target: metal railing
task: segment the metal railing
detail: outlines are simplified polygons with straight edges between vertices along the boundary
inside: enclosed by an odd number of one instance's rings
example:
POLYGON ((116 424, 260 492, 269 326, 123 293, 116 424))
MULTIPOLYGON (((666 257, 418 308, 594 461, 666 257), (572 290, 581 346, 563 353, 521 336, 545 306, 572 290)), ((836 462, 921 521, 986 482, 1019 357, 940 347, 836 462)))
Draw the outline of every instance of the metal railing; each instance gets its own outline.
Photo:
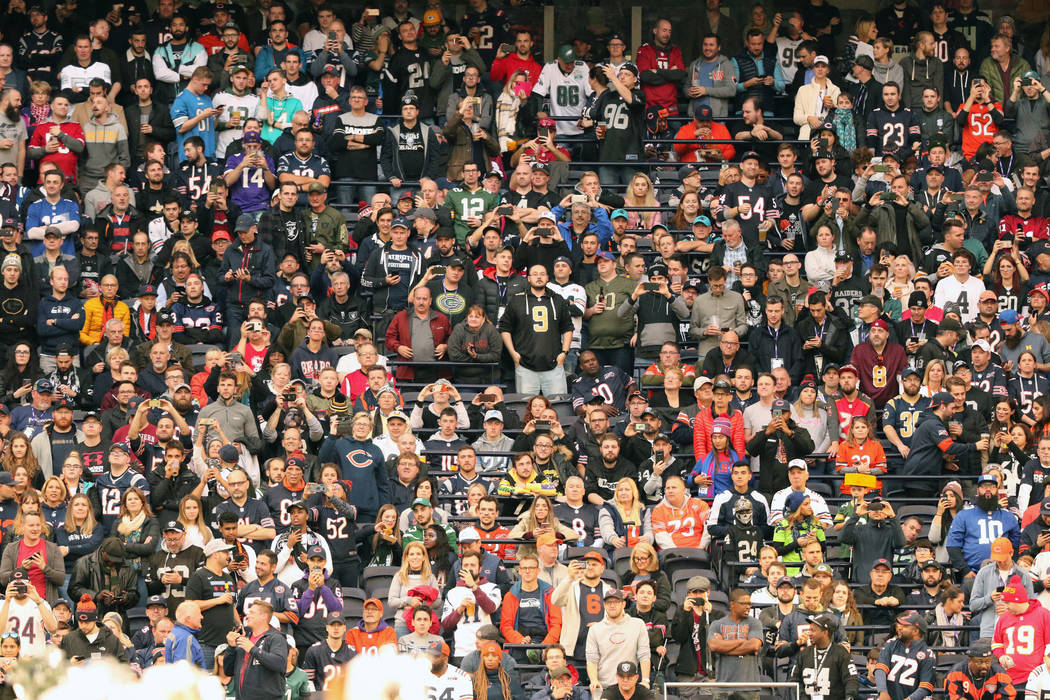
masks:
POLYGON ((693 682, 675 681, 663 683, 664 691, 663 696, 664 700, 669 699, 668 688, 698 688, 702 689, 713 688, 722 688, 760 691, 767 688, 781 688, 793 690, 796 700, 800 699, 798 684, 790 682, 725 682, 713 681, 693 682))

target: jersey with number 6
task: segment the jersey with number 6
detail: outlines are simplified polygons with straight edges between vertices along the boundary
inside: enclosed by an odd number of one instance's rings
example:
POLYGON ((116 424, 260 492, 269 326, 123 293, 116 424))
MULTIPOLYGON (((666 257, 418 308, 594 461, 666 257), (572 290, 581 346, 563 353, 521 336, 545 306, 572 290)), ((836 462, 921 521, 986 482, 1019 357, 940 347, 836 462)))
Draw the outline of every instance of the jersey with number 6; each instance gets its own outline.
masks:
POLYGON ((999 616, 994 629, 992 648, 996 657, 1000 659, 1004 656, 1009 656, 1014 663, 1007 671, 1015 685, 1025 683, 1031 671, 1042 663, 1045 649, 1050 640, 1050 612, 1037 600, 1031 600, 1028 609, 1019 615, 1006 611, 999 616))
POLYGON ((449 664, 441 677, 429 672, 425 680, 426 696, 427 700, 473 700, 473 689, 471 677, 460 669, 449 664))
POLYGON ((886 642, 881 651, 875 669, 877 688, 882 689, 880 681, 884 682, 886 691, 892 700, 905 700, 905 698, 920 698, 930 695, 934 691, 936 656, 921 639, 907 644, 897 636, 886 642))
POLYGON ((547 99, 549 103, 549 114, 556 119, 560 117, 568 117, 572 119, 558 121, 557 131, 559 136, 574 136, 582 133, 576 122, 583 114, 587 99, 593 92, 589 82, 587 66, 583 61, 576 61, 571 71, 567 74, 563 72, 558 62, 554 61, 545 65, 533 90, 533 94, 547 99))

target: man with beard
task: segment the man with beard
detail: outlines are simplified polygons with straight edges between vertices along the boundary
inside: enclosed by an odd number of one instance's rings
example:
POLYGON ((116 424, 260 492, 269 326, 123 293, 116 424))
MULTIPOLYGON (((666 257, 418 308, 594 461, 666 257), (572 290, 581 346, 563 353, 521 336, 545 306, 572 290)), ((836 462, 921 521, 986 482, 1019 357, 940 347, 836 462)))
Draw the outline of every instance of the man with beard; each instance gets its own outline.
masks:
POLYGON ((910 453, 910 447, 915 430, 923 413, 929 407, 929 399, 919 394, 923 378, 917 371, 909 367, 900 372, 902 393, 892 398, 885 404, 882 423, 885 436, 898 450, 903 458, 907 459, 910 453))
POLYGON ((896 393, 896 378, 907 366, 907 359, 905 351, 901 345, 889 341, 889 327, 885 319, 878 318, 870 324, 868 339, 854 348, 849 363, 858 369, 861 389, 870 396, 876 409, 880 410, 896 393))
MULTIPOLYGON (((993 554, 992 545, 982 533, 997 532, 1009 540, 1014 548, 1020 540, 1020 530, 1018 519, 1009 511, 1000 507, 998 495, 998 483, 995 475, 985 474, 977 478, 977 496, 974 508, 968 508, 960 512, 953 521, 946 540, 946 545, 954 569, 965 577, 971 577, 979 570, 983 562, 993 554)), ((987 439, 976 443, 979 450, 987 448, 987 439)), ((938 416, 942 410, 951 410, 949 404, 938 409, 938 416)))
POLYGON ((835 400, 835 406, 839 419, 840 433, 836 438, 843 441, 854 416, 862 415, 867 417, 870 424, 875 425, 876 415, 873 399, 859 392, 859 377, 857 369, 852 365, 847 364, 839 369, 839 389, 840 397, 835 400))
MULTIPOLYGON (((157 82, 157 96, 160 103, 172 104, 176 96, 187 86, 196 70, 206 66, 208 58, 207 51, 198 43, 188 39, 188 22, 183 16, 173 16, 170 22, 171 39, 158 47, 153 55, 153 67, 157 82)), ((210 74, 205 86, 211 81, 210 74)))
POLYGON ((772 191, 767 184, 759 183, 758 178, 761 162, 757 153, 750 151, 741 156, 741 179, 737 182, 728 184, 714 209, 716 217, 721 221, 733 219, 740 223, 742 235, 749 249, 757 245, 760 237, 760 229, 767 232, 776 217, 775 203, 772 191))
POLYGON ((1034 354, 1036 359, 1035 368, 1037 372, 1050 372, 1050 344, 1042 334, 1032 331, 1025 332, 1020 322, 1021 320, 1017 312, 1011 309, 1006 309, 999 314, 1004 336, 1003 343, 999 350, 1003 362, 1002 369, 1006 372, 1012 372, 1016 367, 1017 361, 1022 352, 1030 352, 1034 354))
POLYGON ((913 366, 916 361, 916 355, 926 343, 929 338, 933 338, 936 334, 938 324, 926 318, 926 311, 929 305, 927 295, 920 290, 912 292, 908 300, 909 317, 901 320, 897 326, 898 337, 904 340, 905 349, 913 366))
POLYGON ((906 601, 906 605, 922 608, 933 608, 940 602, 944 581, 944 571, 940 563, 931 558, 922 564, 919 573, 922 586, 909 592, 906 601))
POLYGON ((95 187, 103 177, 105 169, 111 163, 118 162, 126 168, 130 168, 130 156, 126 130, 119 118, 111 109, 109 99, 104 95, 99 94, 90 97, 91 115, 85 128, 86 148, 87 157, 80 162, 78 174, 78 182, 81 192, 86 192, 95 187))
MULTIPOLYGON (((585 481, 587 492, 587 500, 599 508, 607 501, 612 498, 617 482, 625 476, 633 476, 637 471, 636 466, 621 458, 619 440, 614 433, 606 433, 601 439, 599 446, 600 460, 588 460, 585 475, 585 481)), ((640 529, 641 522, 635 525, 640 529)))
POLYGON ((295 257, 300 267, 306 264, 306 239, 309 232, 301 209, 297 207, 299 192, 298 186, 292 182, 281 183, 276 205, 264 211, 259 219, 258 228, 259 239, 273 248, 277 260, 282 260, 289 254, 295 257))
POLYGON ((882 646, 874 672, 876 687, 882 700, 902 700, 909 697, 919 697, 934 691, 936 656, 928 647, 923 639, 926 626, 921 616, 914 611, 897 619, 897 636, 892 638, 882 646), (897 672, 902 668, 909 668, 917 670, 910 673, 897 672))
POLYGON ((566 393, 564 362, 570 348, 573 332, 572 318, 565 298, 549 293, 546 286, 548 279, 546 267, 534 264, 528 271, 529 290, 515 295, 510 299, 498 326, 506 349, 515 364, 517 391, 530 394, 538 392, 566 393))
MULTIPOLYGON (((948 700, 960 700, 971 697, 971 688, 980 688, 982 696, 995 700, 1002 700, 1017 696, 1017 691, 1013 686, 1011 678, 993 655, 992 643, 986 639, 979 639, 972 643, 967 651, 967 659, 960 661, 950 669, 945 679, 944 690, 948 700)), ((939 7, 941 16, 946 13, 940 4, 934 6, 936 13, 939 7)), ((1033 673, 1044 673, 1045 665, 1033 670, 1033 673)), ((1033 691, 1030 683, 1025 689, 1029 694, 1033 691)), ((1034 697, 1042 697, 1039 692, 1034 697)))
MULTIPOLYGON (((949 371, 958 357, 952 349, 958 344, 964 334, 963 326, 953 318, 949 317, 943 319, 937 329, 936 336, 928 340, 917 354, 915 361, 915 367, 917 371, 923 372, 927 364, 933 360, 941 360, 949 371)), ((1050 357, 1050 345, 1046 345, 1044 340, 1044 344, 1050 357)))
MULTIPOLYGON (((195 209, 204 204, 207 196, 212 189, 211 184, 214 178, 217 183, 221 178, 222 170, 217 161, 207 155, 205 142, 199 135, 195 134, 182 140, 182 149, 185 159, 180 165, 177 183, 177 190, 181 197, 195 209)), ((203 256, 195 249, 199 261, 211 256, 210 246, 203 256)), ((215 149, 213 137, 210 150, 214 153, 215 149)), ((221 110, 218 106, 213 110, 221 110)))
MULTIPOLYGON (((222 45, 212 52, 207 59, 207 66, 213 73, 213 81, 212 85, 225 92, 219 94, 228 94, 232 86, 243 96, 247 85, 247 80, 251 75, 254 68, 255 58, 253 54, 239 46, 242 36, 237 27, 229 22, 225 27, 220 28, 222 45), (237 82, 234 78, 239 72, 245 76, 241 87, 237 87, 237 82)), ((253 95, 256 106, 258 102, 257 96, 253 95)), ((253 108, 246 114, 254 114, 253 108)), ((241 121, 246 115, 242 114, 241 121)), ((223 152, 220 156, 224 155, 224 145, 223 152)))
MULTIPOLYGON (((958 472, 957 459, 968 455, 975 450, 980 451, 987 449, 989 440, 983 438, 974 443, 955 442, 949 431, 947 422, 955 413, 955 399, 949 392, 937 392, 930 400, 929 413, 915 431, 902 473, 915 476, 922 475, 938 478, 947 471, 958 472)), ((936 481, 915 481, 909 480, 904 488, 910 497, 917 496, 926 497, 934 493, 938 487, 936 481)))

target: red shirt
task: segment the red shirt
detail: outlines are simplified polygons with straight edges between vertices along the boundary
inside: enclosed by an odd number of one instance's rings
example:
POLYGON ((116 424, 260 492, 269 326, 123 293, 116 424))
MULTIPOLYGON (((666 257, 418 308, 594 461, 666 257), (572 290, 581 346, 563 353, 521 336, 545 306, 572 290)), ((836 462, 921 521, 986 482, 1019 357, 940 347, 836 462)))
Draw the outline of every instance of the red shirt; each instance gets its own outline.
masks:
POLYGON ((969 159, 974 157, 979 146, 983 143, 992 141, 999 129, 994 122, 991 112, 998 110, 1000 119, 1003 111, 1002 106, 996 102, 979 104, 974 102, 967 113, 965 125, 962 134, 962 148, 964 156, 969 159))
MULTIPOLYGON (((46 543, 42 538, 38 541, 37 545, 33 547, 28 547, 24 538, 19 540, 18 546, 17 565, 21 567, 26 559, 39 552, 46 561, 46 543)), ((26 566, 30 582, 36 588, 38 592, 45 592, 47 583, 42 569, 36 566, 26 566)))
MULTIPOLYGON (((650 70, 678 70, 685 71, 684 61, 681 52, 678 47, 672 46, 663 49, 652 43, 645 43, 638 49, 636 63, 639 71, 644 72, 650 70)), ((661 85, 647 85, 643 83, 642 88, 646 98, 646 107, 655 105, 666 108, 673 115, 678 115, 678 84, 670 80, 661 85)))
MULTIPOLYGON (((77 141, 83 146, 85 142, 83 128, 78 122, 68 121, 57 124, 52 121, 39 124, 33 131, 29 143, 30 148, 35 147, 44 148, 51 139, 50 131, 53 126, 59 126, 62 133, 67 135, 77 141)), ((40 163, 53 162, 57 164, 70 182, 76 183, 78 154, 73 152, 65 145, 60 142, 58 150, 52 153, 48 153, 40 159, 40 163)))
POLYGON ((515 52, 502 58, 493 61, 490 72, 490 78, 496 82, 505 83, 516 71, 521 70, 526 74, 528 89, 526 96, 531 95, 532 89, 538 80, 542 66, 531 57, 525 60, 519 58, 515 52))

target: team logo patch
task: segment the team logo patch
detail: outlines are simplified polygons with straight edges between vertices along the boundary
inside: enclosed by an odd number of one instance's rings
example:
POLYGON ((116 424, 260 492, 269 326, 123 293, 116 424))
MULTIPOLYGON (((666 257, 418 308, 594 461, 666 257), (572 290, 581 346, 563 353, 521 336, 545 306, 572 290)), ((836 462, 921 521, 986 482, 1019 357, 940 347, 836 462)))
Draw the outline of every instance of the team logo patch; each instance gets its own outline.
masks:
POLYGON ((286 590, 284 586, 282 585, 279 585, 275 586, 274 591, 277 594, 283 594, 286 590))
POLYGON ((356 450, 347 454, 346 458, 354 468, 365 468, 371 465, 373 460, 370 454, 363 450, 356 450))
POLYGON ((921 651, 917 652, 917 659, 921 661, 925 659, 927 655, 925 651, 921 651))

